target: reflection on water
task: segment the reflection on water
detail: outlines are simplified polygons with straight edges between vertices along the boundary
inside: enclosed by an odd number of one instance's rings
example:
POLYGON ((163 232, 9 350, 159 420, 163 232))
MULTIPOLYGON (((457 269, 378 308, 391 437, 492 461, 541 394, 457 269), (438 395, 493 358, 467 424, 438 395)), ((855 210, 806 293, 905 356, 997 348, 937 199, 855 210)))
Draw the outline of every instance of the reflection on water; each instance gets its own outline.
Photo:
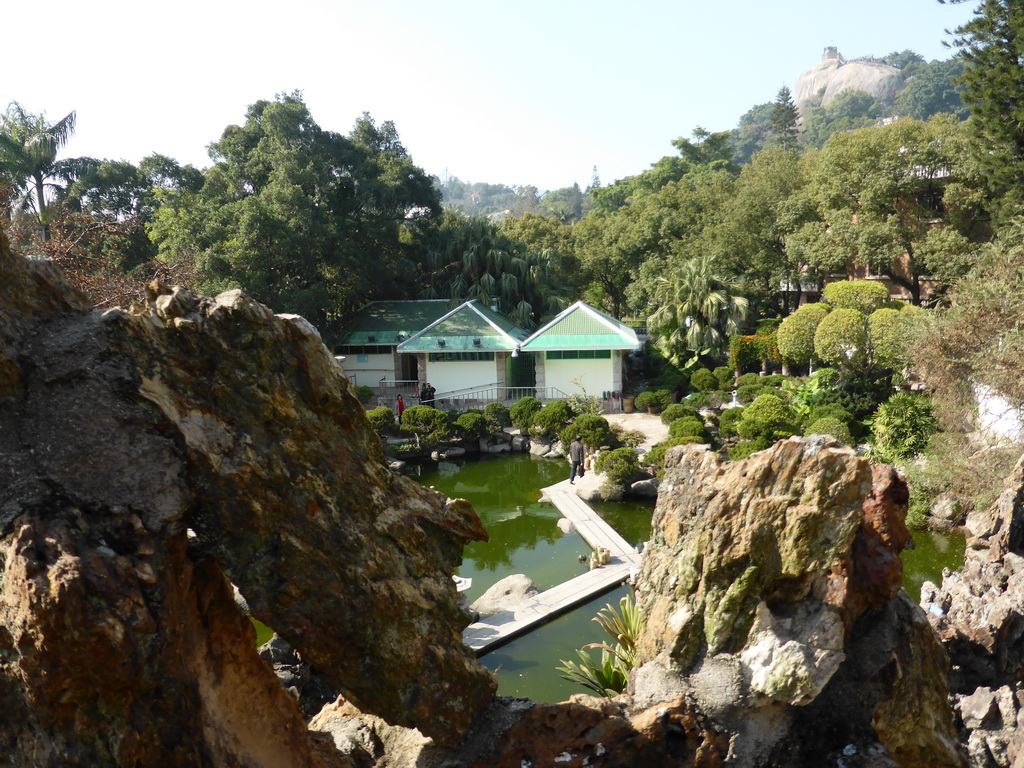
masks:
MULTIPOLYGON (((590 549, 576 533, 565 535, 555 526, 560 516, 554 506, 539 503, 540 489, 564 479, 569 471, 566 461, 538 459, 526 453, 461 462, 450 461, 412 466, 411 475, 451 497, 464 497, 472 503, 490 536, 490 541, 467 545, 458 575, 474 579, 467 596, 471 603, 498 580, 515 573, 526 573, 542 591, 585 571, 586 566, 578 561, 579 554, 589 555, 590 549)), ((593 618, 600 609, 630 592, 625 585, 484 656, 480 661, 498 674, 500 695, 526 697, 543 702, 558 702, 582 689, 560 678, 555 670, 562 660, 576 660, 575 650, 586 643, 606 640, 593 618)), ((903 552, 905 587, 916 602, 924 580, 940 581, 943 568, 957 569, 963 564, 964 536, 926 532, 914 532, 916 549, 903 552)), ((631 544, 645 543, 650 537, 653 502, 594 502, 590 505, 631 544)))

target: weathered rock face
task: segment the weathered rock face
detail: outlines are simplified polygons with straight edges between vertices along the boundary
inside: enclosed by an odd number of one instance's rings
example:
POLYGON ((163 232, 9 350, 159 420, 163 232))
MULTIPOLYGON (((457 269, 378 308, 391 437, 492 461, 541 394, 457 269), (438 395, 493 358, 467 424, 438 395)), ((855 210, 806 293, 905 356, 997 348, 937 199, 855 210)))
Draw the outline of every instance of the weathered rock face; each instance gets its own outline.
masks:
POLYGON ((353 703, 394 723, 416 726, 443 744, 455 741, 494 694, 494 679, 460 642, 468 617, 458 609, 451 573, 466 542, 486 536, 471 508, 390 473, 358 402, 313 328, 299 317, 277 315, 235 291, 210 300, 179 291, 156 290, 144 309, 95 313, 61 282, 53 267, 13 256, 0 238, 0 755, 24 765, 280 765, 349 764, 310 737, 294 701, 255 652, 253 630, 233 602, 229 580, 238 585, 256 616, 275 629, 353 703))
POLYGON ((655 514, 652 541, 645 550, 637 595, 645 620, 639 643, 643 665, 634 673, 633 690, 639 706, 687 695, 718 730, 732 734, 730 765, 823 765, 852 744, 860 750, 888 751, 900 766, 954 766, 963 764, 956 746, 945 681, 949 663, 921 611, 902 593, 899 551, 912 540, 904 524, 907 497, 905 484, 891 468, 877 466, 828 440, 793 438, 740 462, 726 463, 703 447, 689 446, 670 452, 655 514))
POLYGON ((870 60, 856 60, 847 62, 834 47, 825 48, 821 62, 815 67, 800 74, 796 79, 793 97, 795 105, 803 112, 813 103, 817 103, 821 92, 820 105, 825 106, 846 90, 860 91, 868 94, 884 105, 893 103, 896 93, 905 86, 900 69, 870 60))
POLYGON ((922 589, 922 607, 948 652, 953 666, 950 678, 952 690, 957 695, 960 720, 973 767, 1012 766, 1017 759, 1024 765, 1024 456, 1006 481, 1006 488, 990 509, 973 511, 967 518, 968 539, 963 569, 944 576, 940 588, 927 582, 922 589))

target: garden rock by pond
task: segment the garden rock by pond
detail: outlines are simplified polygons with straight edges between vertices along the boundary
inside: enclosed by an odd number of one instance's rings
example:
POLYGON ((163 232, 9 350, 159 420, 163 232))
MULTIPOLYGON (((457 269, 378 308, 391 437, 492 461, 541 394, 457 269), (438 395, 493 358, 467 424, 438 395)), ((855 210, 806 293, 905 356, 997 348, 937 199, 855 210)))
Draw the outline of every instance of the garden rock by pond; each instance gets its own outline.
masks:
POLYGON ((653 537, 644 554, 637 594, 645 621, 638 643, 642 665, 635 674, 634 691, 638 704, 679 695, 690 696, 716 729, 732 734, 732 766, 827 764, 847 746, 887 750, 901 766, 961 766, 947 690, 948 660, 921 611, 901 590, 899 551, 912 541, 904 523, 907 495, 905 483, 891 468, 876 465, 824 438, 790 438, 743 461, 726 463, 704 447, 690 446, 670 450, 655 515, 653 537))
POLYGON ((540 593, 537 586, 531 579, 523 574, 513 574, 495 583, 479 598, 471 604, 470 609, 482 615, 491 615, 504 611, 514 611, 540 593))
POLYGON ((256 651, 252 626, 233 600, 231 582, 238 585, 255 616, 274 629, 352 701, 397 723, 416 725, 438 742, 455 742, 495 693, 494 678, 460 642, 468 617, 459 609, 451 575, 465 543, 486 536, 472 508, 391 473, 362 408, 316 331, 300 317, 277 315, 235 290, 212 299, 152 284, 145 306, 99 313, 64 285, 52 264, 12 257, 0 232, 0 703, 0 753, 14 765, 349 765, 348 760, 311 737, 297 704, 256 651))

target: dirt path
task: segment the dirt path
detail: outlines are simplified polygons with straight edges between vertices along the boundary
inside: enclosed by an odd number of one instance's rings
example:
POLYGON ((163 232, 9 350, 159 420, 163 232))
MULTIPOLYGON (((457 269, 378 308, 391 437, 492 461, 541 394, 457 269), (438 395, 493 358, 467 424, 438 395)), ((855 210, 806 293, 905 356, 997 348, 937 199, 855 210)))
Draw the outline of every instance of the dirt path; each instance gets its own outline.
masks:
POLYGON ((649 451, 654 444, 665 440, 668 436, 668 426, 662 423, 660 415, 654 415, 647 413, 633 412, 635 413, 622 413, 604 414, 605 418, 611 423, 619 424, 626 429, 641 431, 645 436, 645 441, 638 447, 644 452, 649 451))

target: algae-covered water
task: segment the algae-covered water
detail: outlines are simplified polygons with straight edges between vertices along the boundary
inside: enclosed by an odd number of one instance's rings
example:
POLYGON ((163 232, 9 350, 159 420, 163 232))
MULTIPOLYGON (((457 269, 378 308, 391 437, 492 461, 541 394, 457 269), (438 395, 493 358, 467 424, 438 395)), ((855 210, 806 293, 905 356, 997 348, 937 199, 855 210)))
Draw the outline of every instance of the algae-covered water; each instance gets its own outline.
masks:
MULTIPOLYGON (((589 554, 589 547, 576 533, 564 534, 556 526, 560 515, 552 505, 539 503, 540 489, 567 477, 567 461, 539 459, 524 453, 469 461, 419 465, 412 468, 411 475, 449 496, 469 499, 490 534, 490 542, 467 545, 458 575, 474 579, 467 596, 471 603, 498 580, 515 573, 526 573, 542 591, 585 571, 577 556, 589 554)), ((577 660, 575 650, 586 644, 606 640, 593 618, 600 609, 630 592, 624 585, 483 656, 480 661, 498 674, 500 695, 525 697, 544 702, 558 702, 583 689, 560 678, 555 669, 562 660, 577 660)), ((916 549, 903 552, 905 589, 918 601, 921 587, 925 580, 940 582, 943 568, 958 569, 962 563, 965 542, 962 536, 929 532, 914 532, 916 549)), ((592 507, 630 543, 644 542, 650 537, 653 503, 592 503, 592 507)))

